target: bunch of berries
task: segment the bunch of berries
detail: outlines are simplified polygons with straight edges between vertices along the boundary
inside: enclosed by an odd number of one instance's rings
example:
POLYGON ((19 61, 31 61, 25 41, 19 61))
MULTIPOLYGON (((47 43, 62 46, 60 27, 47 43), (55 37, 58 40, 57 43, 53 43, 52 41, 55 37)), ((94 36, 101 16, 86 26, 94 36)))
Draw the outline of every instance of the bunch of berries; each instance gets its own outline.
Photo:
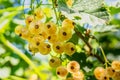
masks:
POLYGON ((94 70, 94 74, 97 80, 110 80, 111 77, 113 80, 120 80, 120 61, 113 61, 110 67, 108 67, 105 69, 102 67, 98 67, 94 70))

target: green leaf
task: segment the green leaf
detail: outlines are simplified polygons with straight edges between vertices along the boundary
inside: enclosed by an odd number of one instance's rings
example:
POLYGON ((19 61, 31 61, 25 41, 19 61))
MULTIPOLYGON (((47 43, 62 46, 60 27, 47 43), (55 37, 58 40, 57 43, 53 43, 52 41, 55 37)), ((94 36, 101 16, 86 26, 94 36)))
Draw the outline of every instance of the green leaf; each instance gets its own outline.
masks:
POLYGON ((111 15, 112 15, 116 14, 120 12, 120 7, 116 8, 118 7, 109 7, 109 11, 111 15))
POLYGON ((79 12, 82 12, 80 11, 85 12, 92 12, 98 10, 100 7, 101 9, 102 4, 103 6, 103 1, 105 0, 75 0, 75 1, 72 7, 72 10, 79 12))

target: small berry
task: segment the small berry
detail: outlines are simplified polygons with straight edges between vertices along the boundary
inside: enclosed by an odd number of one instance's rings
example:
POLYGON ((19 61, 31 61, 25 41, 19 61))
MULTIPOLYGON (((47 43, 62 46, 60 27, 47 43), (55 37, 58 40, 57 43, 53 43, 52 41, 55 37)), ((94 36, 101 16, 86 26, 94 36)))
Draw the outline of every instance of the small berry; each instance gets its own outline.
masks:
POLYGON ((42 19, 44 16, 44 14, 41 8, 37 8, 36 10, 35 8, 34 14, 36 19, 42 19))
POLYGON ((69 42, 65 43, 65 44, 64 48, 65 46, 64 51, 65 53, 70 56, 74 54, 76 50, 75 47, 75 46, 72 42, 69 42))
POLYGON ((75 73, 79 71, 80 70, 80 66, 78 62, 76 61, 71 61, 67 64, 67 68, 68 72, 73 73, 75 73))
POLYGON ((67 27, 61 27, 58 33, 58 34, 60 41, 68 41, 72 36, 72 30, 71 30, 67 27))
POLYGON ((49 35, 48 38, 47 38, 50 43, 56 43, 58 40, 58 35, 56 34, 51 34, 53 35, 49 35))
POLYGON ((74 0, 67 0, 67 2, 66 3, 69 8, 72 7, 72 6, 74 2, 74 0))
POLYGON ((73 79, 76 80, 84 80, 84 75, 82 71, 79 71, 75 73, 72 73, 73 79))
POLYGON ((57 57, 52 57, 49 61, 49 65, 52 67, 57 67, 61 65, 61 60, 57 57))
POLYGON ((40 53, 44 55, 46 55, 50 53, 51 49, 51 45, 47 43, 43 43, 45 42, 41 43, 40 47, 39 45, 38 48, 40 53))
POLYGON ((113 76, 112 79, 115 80, 120 80, 120 71, 116 71, 113 76))
POLYGON ((29 51, 33 53, 34 54, 38 52, 39 52, 38 48, 31 43, 29 43, 28 46, 29 51))
POLYGON ((56 72, 56 74, 59 76, 57 77, 64 78, 67 76, 68 72, 66 68, 62 66, 58 66, 60 67, 57 67, 56 72))
POLYGON ((30 23, 34 20, 34 16, 33 15, 29 15, 25 20, 26 25, 29 26, 30 23))
POLYGON ((57 42, 53 43, 53 47, 52 45, 54 52, 55 52, 59 54, 63 53, 64 49, 64 47, 63 43, 60 42, 57 42))
POLYGON ((96 78, 96 79, 100 79, 100 78, 103 74, 104 72, 105 74, 105 69, 102 67, 97 67, 96 69, 95 67, 94 74, 96 78))
POLYGON ((113 61, 111 65, 114 70, 116 71, 120 71, 120 61, 113 61))
POLYGON ((75 23, 71 20, 67 19, 64 19, 62 23, 62 27, 68 27, 70 29, 74 29, 74 27, 75 23))
POLYGON ((110 77, 112 77, 114 75, 115 71, 112 67, 107 67, 106 70, 106 74, 110 77))

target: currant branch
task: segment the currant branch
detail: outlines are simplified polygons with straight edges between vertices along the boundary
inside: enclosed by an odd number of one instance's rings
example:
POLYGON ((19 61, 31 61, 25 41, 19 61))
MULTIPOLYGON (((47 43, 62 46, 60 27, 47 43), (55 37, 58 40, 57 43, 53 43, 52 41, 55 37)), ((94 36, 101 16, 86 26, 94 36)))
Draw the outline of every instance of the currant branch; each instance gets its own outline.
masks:
POLYGON ((104 64, 106 62, 104 61, 103 61, 101 57, 96 54, 95 54, 91 52, 92 50, 92 46, 86 41, 84 36, 83 36, 81 32, 80 32, 75 28, 74 30, 77 35, 82 39, 89 48, 90 50, 90 56, 96 57, 100 62, 104 64))

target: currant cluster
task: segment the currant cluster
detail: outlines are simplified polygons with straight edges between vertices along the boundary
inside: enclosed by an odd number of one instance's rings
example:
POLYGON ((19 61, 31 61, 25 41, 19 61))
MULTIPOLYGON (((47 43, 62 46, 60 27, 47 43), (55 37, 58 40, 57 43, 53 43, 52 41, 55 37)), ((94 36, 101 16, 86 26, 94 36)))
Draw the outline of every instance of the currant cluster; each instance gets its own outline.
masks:
POLYGON ((66 54, 70 56, 74 53, 75 53, 75 46, 72 42, 68 42, 68 41, 72 36, 74 27, 74 23, 70 20, 69 19, 65 19, 62 23, 62 26, 61 27, 56 24, 55 23, 50 21, 46 23, 44 22, 42 22, 43 17, 44 19, 44 14, 40 8, 39 8, 34 11, 34 15, 30 15, 25 19, 26 25, 26 27, 20 25, 15 28, 15 33, 21 37, 22 38, 28 41, 29 45, 29 51, 33 53, 39 52, 44 55, 46 55, 50 53, 52 51, 53 51, 58 54, 66 53, 66 54))
POLYGON ((110 80, 111 77, 113 80, 120 80, 120 61, 113 61, 111 65, 112 66, 110 66, 105 69, 102 67, 98 67, 94 70, 94 74, 96 78, 96 79, 101 80, 110 80))
POLYGON ((76 61, 70 61, 67 65, 67 67, 62 66, 58 66, 56 70, 56 73, 58 76, 59 77, 66 80, 84 80, 84 75, 82 71, 80 71, 80 66, 78 62, 76 61), (67 76, 69 72, 72 76, 71 77, 67 77, 67 76))
MULTIPOLYGON (((35 9, 32 15, 28 15, 25 20, 26 25, 25 26, 19 25, 15 28, 15 33, 21 37, 22 38, 28 41, 28 47, 29 51, 33 53, 34 54, 39 52, 40 54, 44 55, 51 54, 49 53, 53 52, 57 55, 60 55, 65 54, 69 56, 73 55, 75 53, 76 49, 75 45, 71 42, 68 41, 71 39, 71 38, 74 31, 74 23, 73 21, 68 19, 64 19, 61 25, 62 26, 59 26, 53 22, 51 21, 47 22, 43 22, 43 20, 45 17, 45 15, 41 8, 36 8, 38 9, 35 9)), ((49 64, 52 68, 56 68, 56 72, 59 77, 66 77, 69 71, 72 74, 73 78, 68 78, 65 80, 83 80, 84 76, 82 72, 78 70, 81 68, 80 67, 79 63, 75 62, 77 61, 70 61, 72 62, 68 63, 67 68, 63 67, 62 64, 62 60, 57 56, 52 56, 50 60, 49 59, 49 64)))

